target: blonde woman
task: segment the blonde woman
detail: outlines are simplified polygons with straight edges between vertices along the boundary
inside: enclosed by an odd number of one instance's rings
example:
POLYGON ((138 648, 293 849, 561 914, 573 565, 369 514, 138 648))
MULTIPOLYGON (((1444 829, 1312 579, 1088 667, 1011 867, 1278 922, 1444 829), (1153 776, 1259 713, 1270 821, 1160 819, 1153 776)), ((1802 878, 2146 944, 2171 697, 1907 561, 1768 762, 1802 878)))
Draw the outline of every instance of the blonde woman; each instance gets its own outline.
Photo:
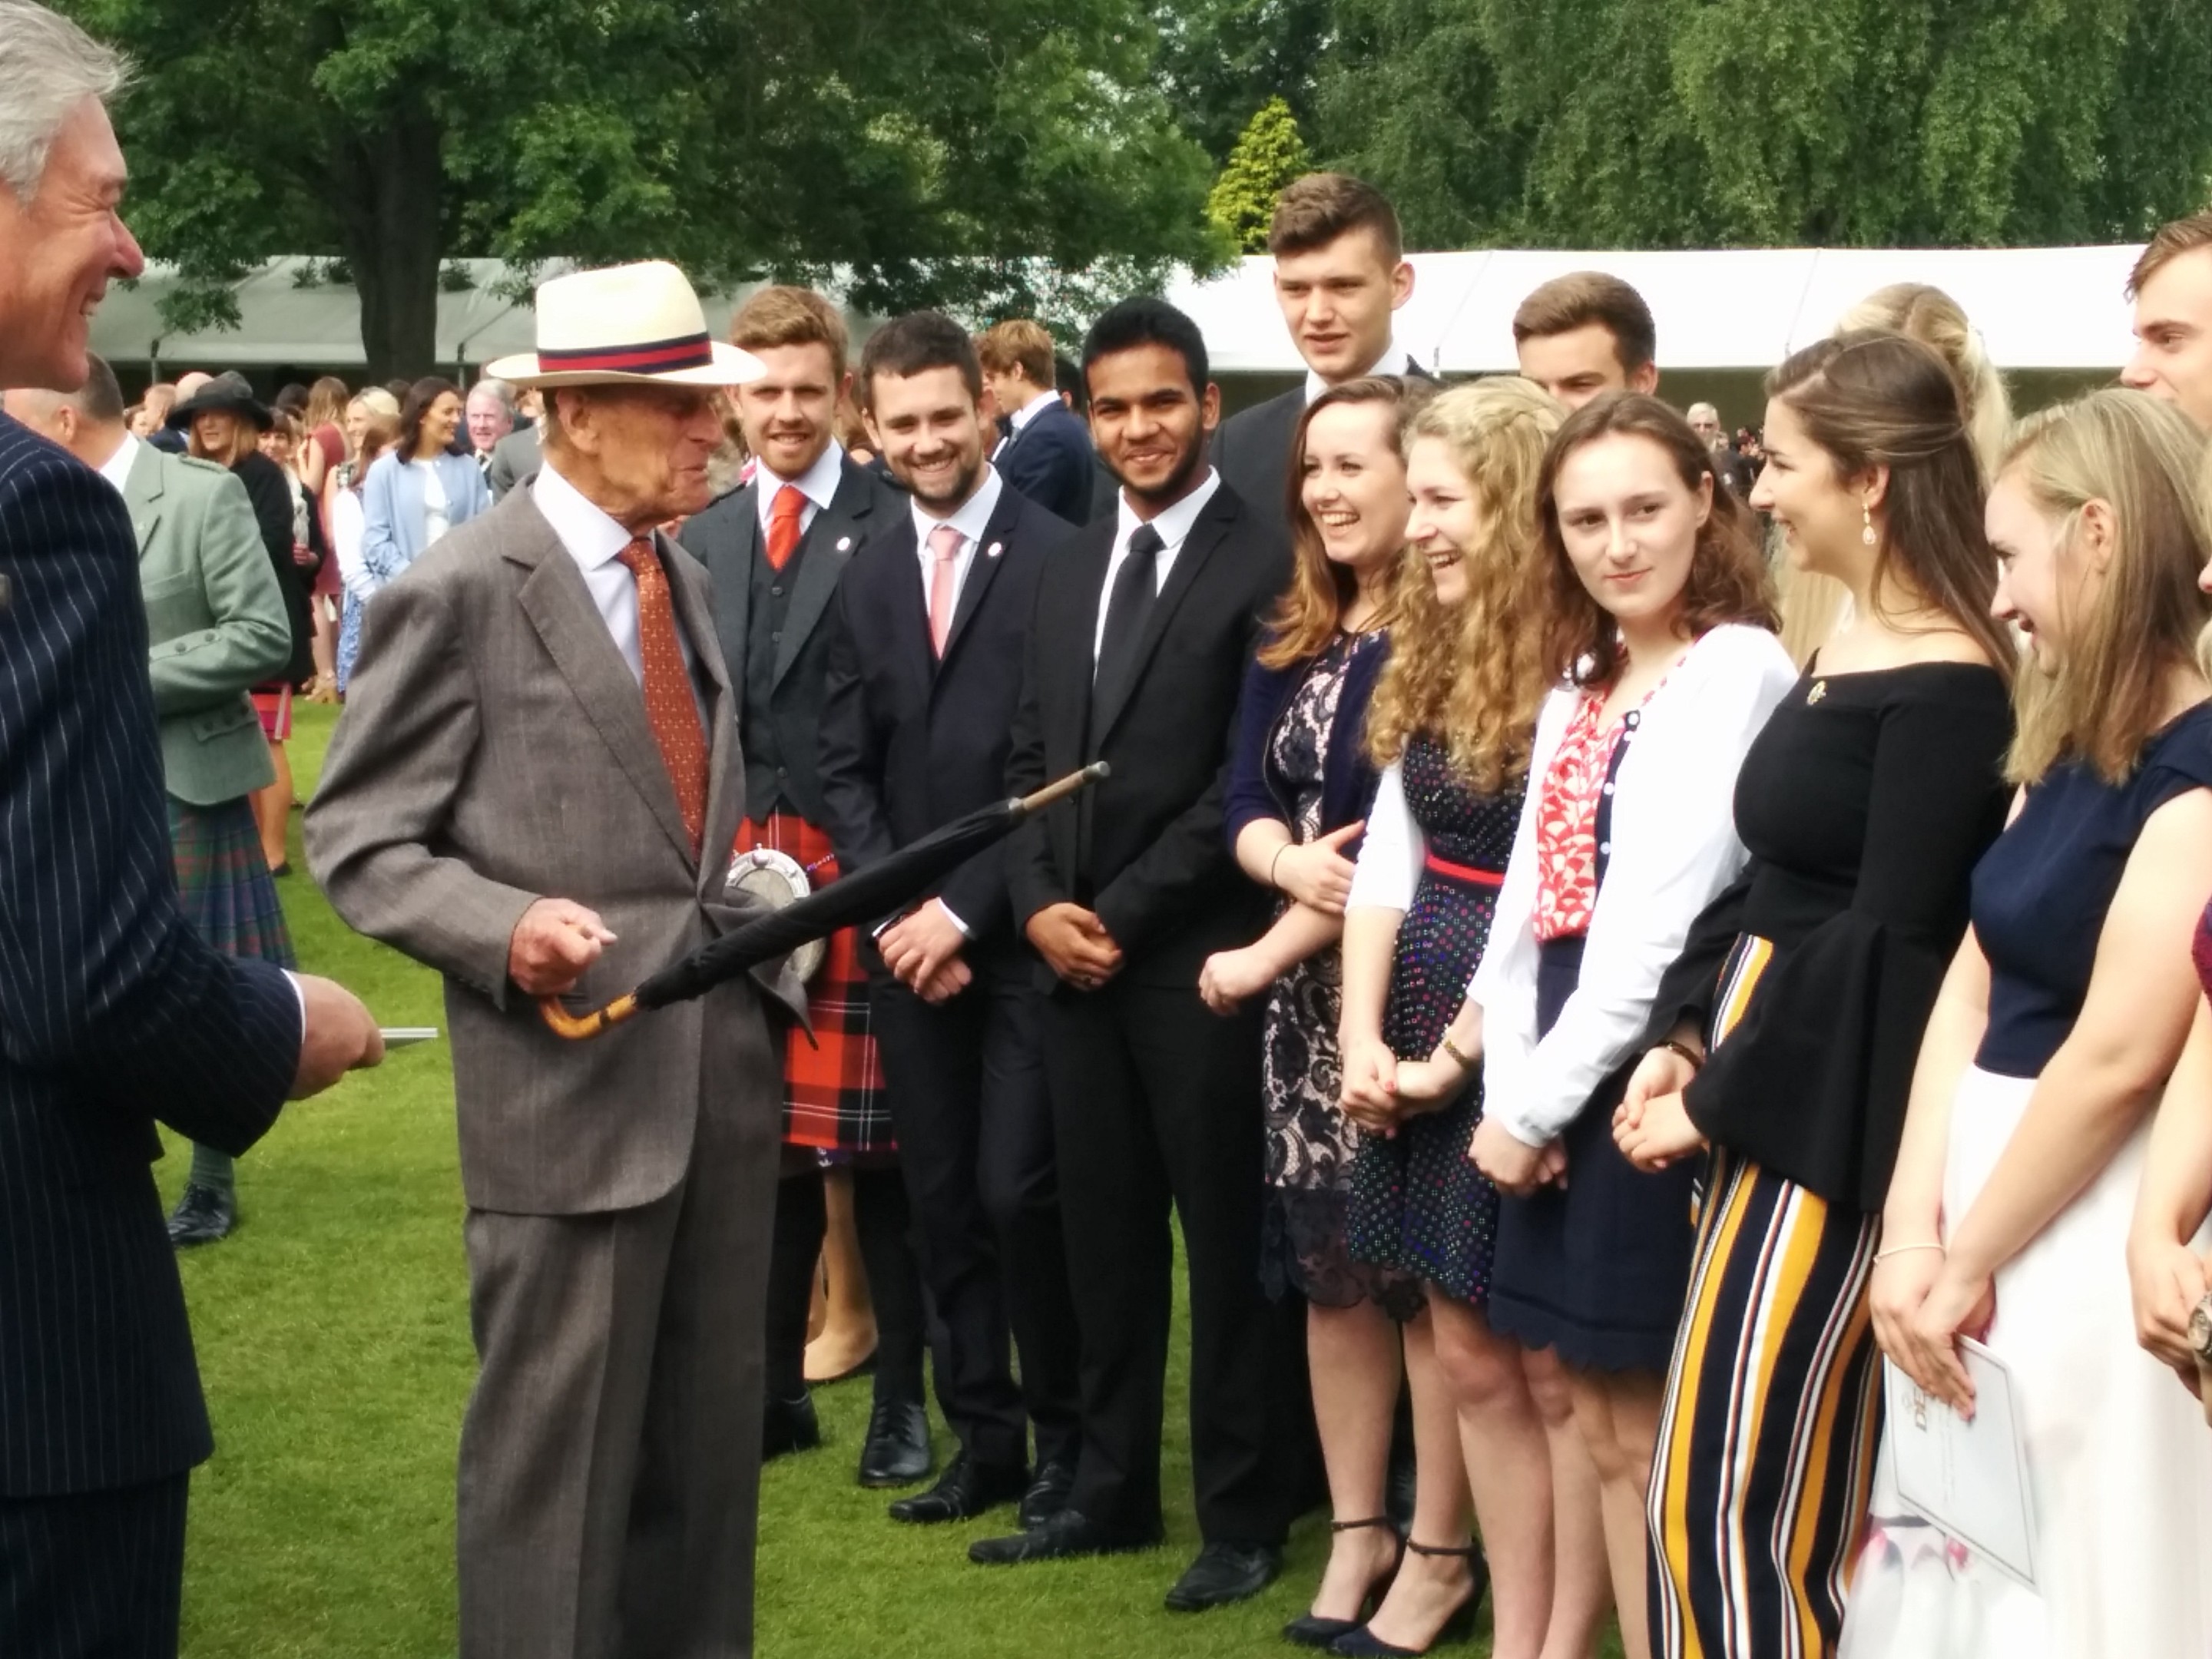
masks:
MULTIPOLYGON (((1525 625, 1544 556, 1537 529, 1538 471, 1565 410, 1531 382, 1503 377, 1443 392, 1415 415, 1407 429, 1408 538, 1417 556, 1401 577, 1401 616, 1370 716, 1370 750, 1384 769, 1346 913, 1342 1030, 1345 1112, 1361 1126, 1347 1226, 1354 1255, 1423 1283, 1427 1307, 1405 1326, 1405 1360, 1413 1407, 1418 1495, 1406 1559, 1368 1625, 1338 1638, 1338 1653, 1414 1654, 1470 1624, 1484 1584, 1480 1563, 1465 1544, 1470 1488, 1495 1583, 1495 1650, 1500 1659, 1534 1659, 1553 1622, 1553 1486, 1546 1431, 1515 1350, 1490 1332, 1486 1314, 1499 1194, 1464 1156, 1484 1107, 1480 1086, 1443 1036, 1486 943, 1521 807, 1538 712, 1550 682, 1539 635, 1525 625)), ((1565 1596, 1585 1645, 1602 1613, 1602 1564, 1592 1550, 1565 1596)))
MULTIPOLYGON (((1966 433, 1987 484, 2004 452, 2012 423, 2009 398, 2002 377, 1960 305, 1942 289, 1925 284, 1905 283, 1884 286, 1851 307, 1837 320, 1835 337, 1869 331, 1903 335, 1930 348, 1945 363, 1959 389, 1966 433)), ((1846 621, 1850 592, 1844 582, 1784 558, 1777 562, 1777 584, 1783 621, 1782 641, 1795 661, 1804 664, 1846 621)))
POLYGON ((2192 932, 2212 886, 2212 693, 2194 653, 2208 607, 2196 584, 2212 550, 2212 527, 2195 491, 2204 440, 2183 416, 2138 392, 2112 388, 2032 418, 2016 438, 1990 492, 1986 520, 2002 569, 1995 610, 2028 635, 2008 775, 2021 789, 2010 824, 1973 873, 1968 933, 1948 975, 1920 1048, 1870 1296, 1881 1350, 1919 1389, 1966 1413, 1976 1403, 1957 1339, 1978 1335, 2008 1367, 2037 1534, 2034 1590, 1913 1522, 1878 1484, 1875 1527, 1851 1584, 1843 1651, 1893 1659, 2008 1659, 2024 1654, 2197 1659, 2212 1650, 2212 1445, 2188 1400, 2135 1340, 2124 1249, 2144 1162, 2150 1105, 2179 1057, 2202 992, 2189 957, 2192 932))

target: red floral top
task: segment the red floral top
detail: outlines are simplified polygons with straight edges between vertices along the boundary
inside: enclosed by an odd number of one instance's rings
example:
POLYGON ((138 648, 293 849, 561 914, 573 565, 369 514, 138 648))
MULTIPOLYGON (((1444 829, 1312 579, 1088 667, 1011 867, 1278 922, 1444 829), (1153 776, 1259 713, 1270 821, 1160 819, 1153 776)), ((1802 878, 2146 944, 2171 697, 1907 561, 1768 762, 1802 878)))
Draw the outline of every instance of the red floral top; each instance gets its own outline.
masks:
POLYGON ((1544 778, 1537 834, 1538 880, 1534 922, 1539 941, 1583 935, 1589 927, 1597 890, 1597 817, 1621 736, 1667 680, 1664 675, 1637 707, 1607 725, 1602 720, 1606 696, 1600 690, 1583 695, 1544 778))

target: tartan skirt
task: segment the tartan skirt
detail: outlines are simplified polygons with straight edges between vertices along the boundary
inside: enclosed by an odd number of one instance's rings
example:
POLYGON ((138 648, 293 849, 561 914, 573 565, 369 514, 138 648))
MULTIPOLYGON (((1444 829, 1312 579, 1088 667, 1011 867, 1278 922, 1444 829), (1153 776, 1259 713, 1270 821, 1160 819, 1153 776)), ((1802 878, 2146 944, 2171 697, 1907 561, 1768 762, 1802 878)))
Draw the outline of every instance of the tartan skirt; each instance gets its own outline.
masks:
MULTIPOLYGON (((813 1039, 795 1027, 786 1032, 784 1143, 848 1156, 891 1152, 896 1145, 877 1045, 870 1031, 868 979, 860 958, 858 929, 846 927, 829 938, 823 964, 806 989, 813 1039)), ((733 850, 740 854, 763 846, 790 856, 805 868, 817 891, 837 878, 837 866, 827 833, 789 812, 775 812, 763 824, 748 817, 739 827, 733 850)))
POLYGON ((204 940, 229 956, 264 960, 289 970, 297 968, 296 957, 275 884, 264 860, 258 829, 249 800, 244 797, 210 806, 195 806, 167 795, 167 805, 173 861, 182 910, 204 940))

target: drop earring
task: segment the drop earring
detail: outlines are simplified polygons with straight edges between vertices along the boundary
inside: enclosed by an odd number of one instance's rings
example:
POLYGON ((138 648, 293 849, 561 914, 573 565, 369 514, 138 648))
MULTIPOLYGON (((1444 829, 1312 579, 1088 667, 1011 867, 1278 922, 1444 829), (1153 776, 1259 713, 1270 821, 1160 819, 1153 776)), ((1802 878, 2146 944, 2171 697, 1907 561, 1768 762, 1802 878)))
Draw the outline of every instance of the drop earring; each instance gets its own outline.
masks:
POLYGON ((1863 501, 1863 524, 1862 540, 1863 544, 1870 547, 1876 544, 1877 537, 1871 518, 1870 506, 1863 501))

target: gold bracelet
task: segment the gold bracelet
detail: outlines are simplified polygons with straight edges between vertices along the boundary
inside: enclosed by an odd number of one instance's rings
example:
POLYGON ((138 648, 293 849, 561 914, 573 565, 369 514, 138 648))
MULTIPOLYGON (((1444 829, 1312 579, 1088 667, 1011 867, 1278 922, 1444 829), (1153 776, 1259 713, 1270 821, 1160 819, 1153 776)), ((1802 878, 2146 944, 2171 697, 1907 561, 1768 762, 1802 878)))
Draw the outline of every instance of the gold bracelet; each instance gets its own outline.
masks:
POLYGON ((1439 1038, 1438 1048, 1455 1062, 1462 1071, 1471 1074, 1475 1069, 1474 1063, 1451 1039, 1448 1031, 1439 1038))
POLYGON ((1874 1260, 1876 1264, 1898 1255, 1927 1250, 1945 1251, 1947 1248, 1940 1243, 1930 1241, 1893 1246, 1877 1251, 1874 1260))

